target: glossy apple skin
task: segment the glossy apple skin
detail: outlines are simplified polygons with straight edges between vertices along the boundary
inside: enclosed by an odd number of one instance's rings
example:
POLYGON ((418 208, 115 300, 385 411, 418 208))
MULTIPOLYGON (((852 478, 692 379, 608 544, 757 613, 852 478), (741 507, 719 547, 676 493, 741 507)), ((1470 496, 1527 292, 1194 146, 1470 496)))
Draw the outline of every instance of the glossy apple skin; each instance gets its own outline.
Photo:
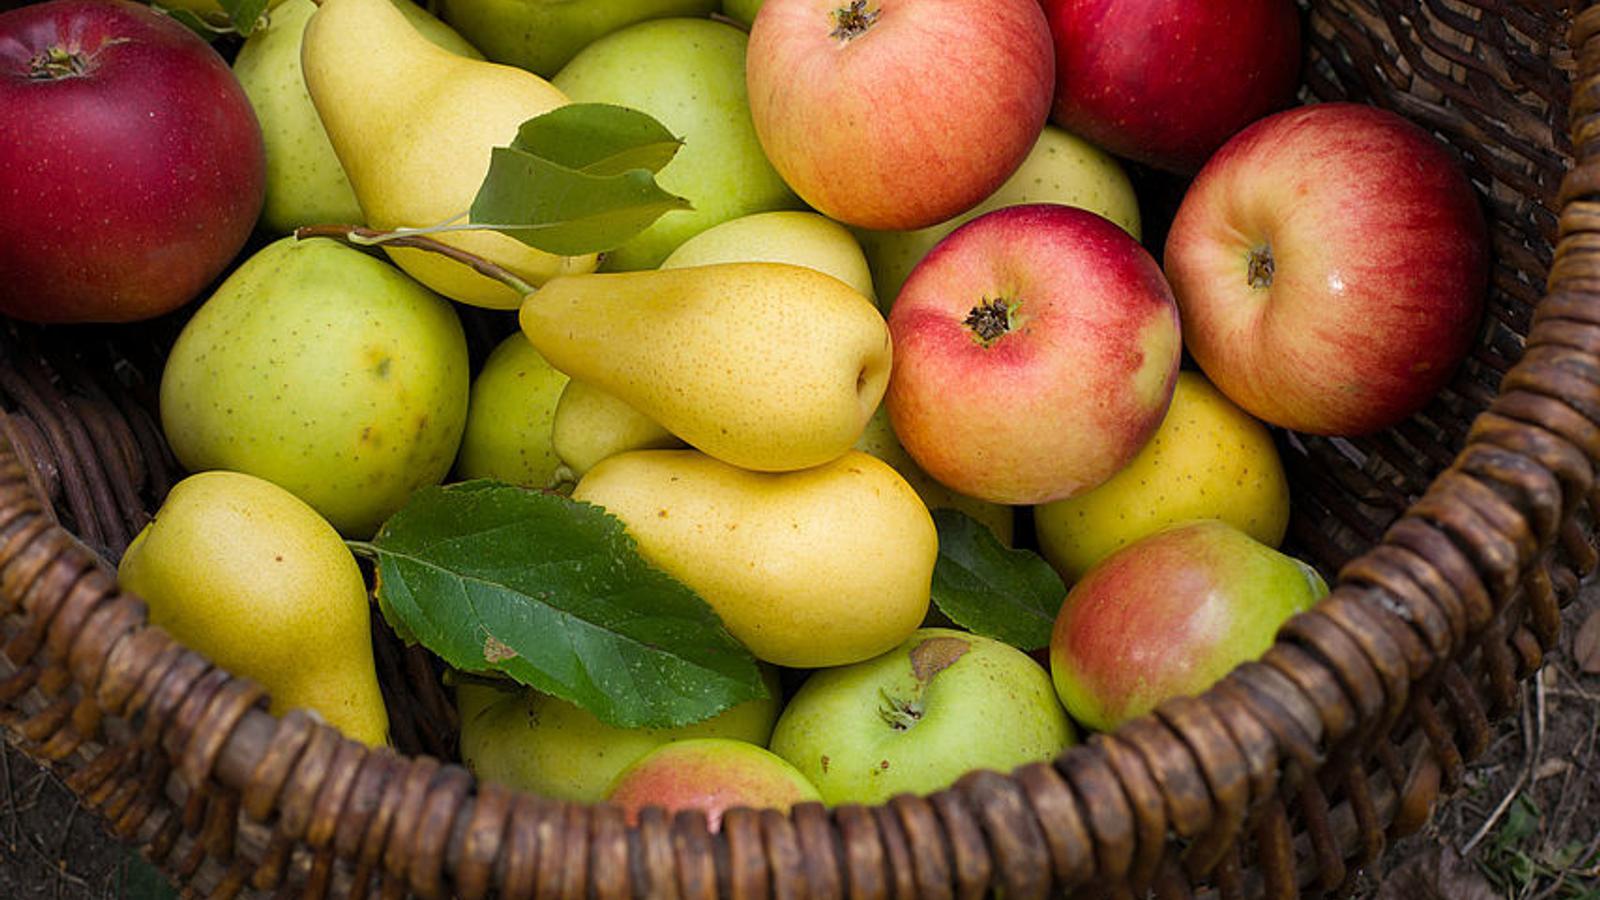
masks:
POLYGON ((1038 0, 869 0, 863 10, 880 14, 864 32, 846 42, 830 35, 836 28, 835 11, 850 4, 844 0, 766 0, 751 28, 747 74, 752 119, 767 157, 799 196, 819 211, 846 224, 875 229, 917 229, 949 219, 992 194, 1029 153, 1045 122, 1053 88, 1053 56, 1048 29, 1038 0))
POLYGON ((1393 113, 1363 105, 1327 103, 1286 111, 1260 121, 1234 138, 1207 163, 1183 199, 1165 245, 1166 270, 1183 316, 1185 345, 1213 383, 1244 410, 1274 425, 1315 434, 1360 435, 1391 426, 1420 409, 1445 385, 1476 337, 1488 279, 1488 237, 1478 198, 1453 158, 1435 138, 1393 113), (1257 247, 1269 248, 1273 262, 1269 285, 1253 288, 1248 258, 1257 247))
POLYGON ((224 61, 206 43, 172 19, 134 3, 93 0, 56 0, 0 14, 0 273, 0 313, 36 322, 120 322, 154 317, 194 299, 241 249, 260 211, 265 190, 262 135, 248 99, 224 61), (55 79, 30 79, 30 61, 55 46, 80 52, 87 66, 83 74, 55 79))
POLYGON ((789 810, 796 803, 822 801, 817 788, 789 762, 760 746, 727 738, 701 738, 669 743, 652 751, 619 774, 607 792, 607 801, 621 808, 628 824, 637 824, 639 813, 646 807, 657 806, 670 814, 694 808, 706 814, 708 831, 719 831, 724 812, 734 808, 789 810))
POLYGON ((1192 174, 1232 135, 1256 119, 1289 105, 1297 89, 1301 52, 1299 14, 1292 0, 1043 0, 1056 52, 1056 87, 1051 120, 1116 154, 1181 174, 1192 174))
POLYGON ((1280 626, 1294 614, 1311 607, 1328 589, 1314 569, 1258 542, 1217 519, 1178 524, 1120 549, 1096 565, 1072 588, 1057 615, 1050 643, 1051 676, 1064 706, 1079 723, 1104 732, 1153 709, 1167 698, 1199 694, 1240 663, 1259 658, 1271 645, 1280 626))
POLYGON ((1121 228, 1090 212, 1062 205, 1036 204, 1002 208, 979 217, 952 232, 917 265, 904 285, 888 319, 895 357, 886 398, 891 424, 906 450, 929 475, 957 492, 995 503, 1031 504, 1071 497, 1102 483, 1131 460, 1159 426, 1171 400, 1181 353, 1178 313, 1165 280, 1149 254, 1121 228), (998 299, 1014 305, 1012 329, 985 345, 964 322, 981 303, 998 299))

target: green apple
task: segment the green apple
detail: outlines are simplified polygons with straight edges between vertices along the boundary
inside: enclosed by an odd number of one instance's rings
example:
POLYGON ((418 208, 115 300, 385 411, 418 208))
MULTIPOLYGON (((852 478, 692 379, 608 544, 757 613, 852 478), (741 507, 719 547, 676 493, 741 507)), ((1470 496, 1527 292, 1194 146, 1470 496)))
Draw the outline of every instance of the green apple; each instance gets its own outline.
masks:
MULTIPOLYGON (((312 0, 286 0, 272 9, 267 27, 252 32, 239 50, 233 68, 254 109, 261 126, 266 155, 266 196, 260 222, 265 231, 283 235, 302 225, 326 223, 362 224, 365 220, 344 171, 338 161, 304 83, 300 51, 305 26, 318 5, 312 0)), ((410 0, 394 0, 394 5, 403 12, 424 37, 450 52, 481 59, 481 55, 458 34, 410 0)))
POLYGON ((791 763, 818 788, 827 804, 882 802, 901 792, 925 793, 943 789, 972 768, 1003 770, 1054 756, 1072 743, 1075 734, 1043 668, 1024 652, 1001 642, 949 628, 922 628, 896 649, 858 664, 814 671, 787 705, 774 728, 770 749, 791 763))
POLYGON ((734 20, 739 22, 748 28, 754 20, 764 0, 722 0, 721 7, 723 14, 734 20))
POLYGON ((485 52, 491 60, 523 68, 547 78, 553 75, 581 49, 602 36, 638 22, 665 17, 706 15, 718 8, 715 0, 440 0, 440 15, 485 52))
POLYGON ((658 747, 620 773, 607 792, 606 801, 620 808, 630 824, 636 824, 640 810, 655 805, 670 814, 689 808, 705 812, 709 831, 719 831, 724 811, 734 808, 789 810, 796 803, 822 801, 817 788, 789 763, 763 747, 742 741, 719 738, 700 738, 674 742, 658 747))
POLYGON ((456 473, 461 479, 488 478, 537 488, 552 487, 564 480, 570 480, 552 446, 552 427, 557 403, 570 379, 551 366, 519 331, 508 336, 489 354, 471 387, 466 424, 456 462, 456 473))
POLYGON ((1136 239, 1141 236, 1138 203, 1129 178, 1113 157, 1086 141, 1055 126, 1046 125, 1024 162, 992 195, 968 211, 939 224, 912 231, 856 231, 871 266, 880 304, 887 312, 911 270, 934 245, 960 225, 994 209, 1029 203, 1056 203, 1088 209, 1113 221, 1136 239))
POLYGON ((669 255, 660 268, 677 268, 735 262, 778 262, 815 269, 838 278, 870 299, 874 297, 871 275, 860 245, 847 228, 815 212, 786 210, 751 214, 720 223, 688 239, 669 255))
POLYGON ((1257 659, 1271 646, 1279 626, 1294 614, 1310 607, 1328 591, 1316 570, 1259 542, 1221 520, 1202 520, 1177 524, 1120 549, 1096 565, 1071 589, 1056 617, 1050 643, 1051 675, 1059 696, 1072 716, 1091 729, 1108 730, 1151 710, 1168 698, 1199 694, 1240 663, 1257 659))
POLYGON ((1289 485, 1278 451, 1267 428, 1231 402, 1200 373, 1185 371, 1178 375, 1172 402, 1158 430, 1126 467, 1087 493, 1033 507, 1039 545, 1043 554, 1070 585, 1095 563, 1116 550, 1169 525, 1186 520, 1213 518, 1227 522, 1273 548, 1283 540, 1289 517, 1289 485))
POLYGON ((796 207, 800 203, 765 157, 750 117, 744 74, 747 35, 734 26, 706 19, 673 18, 643 22, 611 34, 584 48, 552 80, 574 102, 605 102, 635 108, 654 117, 685 142, 675 159, 660 172, 657 180, 666 191, 688 198, 694 209, 669 211, 642 233, 606 255, 602 267, 609 270, 655 269, 679 244, 713 225, 755 212, 796 207))
POLYGON ((456 456, 466 417, 470 377, 464 332, 452 305, 386 262, 333 240, 283 238, 265 247, 236 269, 185 325, 168 356, 160 386, 160 414, 165 434, 179 462, 190 472, 223 469, 252 474, 278 484, 308 503, 348 537, 366 539, 419 488, 442 480, 456 456))
POLYGON ((678 740, 707 737, 727 738, 765 746, 779 712, 779 687, 775 668, 762 666, 769 696, 739 704, 705 721, 672 729, 623 729, 607 725, 578 706, 537 691, 514 686, 464 680, 455 688, 460 719, 460 752, 464 762, 478 777, 556 799, 598 803, 621 771, 657 747, 678 740))
POLYGON ((998 540, 1009 546, 1014 542, 1015 515, 1012 507, 980 500, 956 493, 927 475, 903 447, 894 433, 885 407, 881 404, 868 423, 855 447, 888 463, 913 487, 929 509, 952 508, 964 513, 988 527, 998 540))

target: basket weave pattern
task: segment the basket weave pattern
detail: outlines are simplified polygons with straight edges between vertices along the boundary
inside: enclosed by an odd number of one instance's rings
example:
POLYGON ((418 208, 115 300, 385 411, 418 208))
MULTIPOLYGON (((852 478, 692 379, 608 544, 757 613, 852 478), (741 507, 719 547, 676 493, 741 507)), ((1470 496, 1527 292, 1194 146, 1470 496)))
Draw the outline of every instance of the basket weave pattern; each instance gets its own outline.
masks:
POLYGON ((1421 826, 1438 798, 1454 789, 1556 637, 1560 607, 1597 561, 1586 537, 1600 444, 1600 10, 1546 2, 1333 0, 1311 4, 1305 77, 1308 97, 1357 99, 1396 109, 1449 141, 1487 201, 1495 258, 1490 308, 1479 344, 1452 384, 1423 413, 1385 433, 1355 441, 1287 437, 1284 448, 1295 492, 1291 542, 1339 579, 1332 596, 1285 627, 1275 648, 1198 698, 1181 700, 1058 757, 1008 774, 973 772, 949 790, 872 807, 803 805, 790 814, 732 810, 715 836, 698 814, 647 814, 631 829, 616 810, 517 795, 430 756, 366 749, 300 713, 269 717, 260 688, 230 676, 146 624, 142 603, 118 592, 108 566, 179 475, 151 414, 164 337, 159 330, 68 335, 0 325, 0 718, 12 743, 55 767, 80 797, 178 879, 209 895, 546 897, 968 898, 999 890, 1019 900, 1083 889, 1087 895, 1275 896, 1344 886, 1395 837, 1421 826))

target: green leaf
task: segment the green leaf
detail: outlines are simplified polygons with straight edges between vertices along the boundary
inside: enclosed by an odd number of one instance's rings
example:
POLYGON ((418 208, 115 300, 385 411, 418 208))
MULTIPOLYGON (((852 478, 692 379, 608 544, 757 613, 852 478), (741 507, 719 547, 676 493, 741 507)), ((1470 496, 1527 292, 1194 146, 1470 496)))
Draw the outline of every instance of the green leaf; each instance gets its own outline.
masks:
POLYGON ((636 110, 610 104, 580 103, 560 107, 523 123, 511 147, 571 169, 595 175, 619 174, 634 169, 644 169, 658 174, 673 158, 684 142, 651 116, 636 110))
POLYGON ((268 6, 268 0, 218 0, 233 26, 241 36, 248 36, 259 24, 268 6))
POLYGON ((471 672, 497 671, 583 707, 616 727, 670 727, 700 721, 740 702, 767 695, 754 659, 725 629, 711 608, 689 589, 645 563, 619 521, 601 508, 547 493, 484 480, 420 490, 382 528, 371 544, 378 561, 378 595, 382 612, 398 633, 412 637, 456 668, 471 672))
POLYGON ((175 20, 209 43, 214 43, 221 35, 233 32, 232 27, 219 27, 210 23, 198 15, 188 10, 180 9, 171 9, 157 5, 152 6, 155 10, 175 20))
POLYGON ((939 551, 932 580, 932 599, 939 609, 954 622, 980 635, 994 638, 1026 651, 1048 646, 1054 620, 1067 591, 1059 575, 1039 556, 1031 551, 1006 548, 987 527, 955 509, 936 509, 931 511, 938 531, 939 551))
POLYGON ((118 896, 126 900, 177 900, 178 893, 158 870, 136 851, 130 850, 126 854, 121 873, 121 884, 118 896))
POLYGON ((647 169, 633 169, 616 175, 598 175, 582 172, 517 149, 496 147, 492 152, 490 169, 470 210, 471 222, 491 224, 515 239, 541 250, 562 255, 578 255, 614 249, 641 232, 667 211, 691 208, 687 200, 662 190, 647 169))

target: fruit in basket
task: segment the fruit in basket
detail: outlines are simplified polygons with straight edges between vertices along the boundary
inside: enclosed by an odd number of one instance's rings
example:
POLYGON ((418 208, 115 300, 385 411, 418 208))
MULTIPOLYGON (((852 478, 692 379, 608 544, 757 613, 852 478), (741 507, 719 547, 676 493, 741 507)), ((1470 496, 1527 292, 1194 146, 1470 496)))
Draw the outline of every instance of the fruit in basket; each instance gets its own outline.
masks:
POLYGON ((887 464, 856 450, 808 470, 776 474, 749 472, 691 450, 629 452, 602 461, 579 482, 572 498, 602 506, 622 521, 645 559, 690 587, 710 604, 731 633, 759 659, 781 665, 807 667, 838 665, 869 658, 894 646, 919 625, 927 609, 938 540, 932 519, 915 492, 887 464))
MULTIPOLYGON (((272 10, 268 26, 253 31, 239 50, 233 68, 260 121, 266 148, 266 187, 261 226, 274 234, 284 234, 300 226, 323 223, 363 224, 362 212, 305 86, 301 61, 302 38, 308 21, 317 8, 315 0, 286 0, 272 10)), ((482 58, 468 42, 411 0, 392 0, 423 37, 454 54, 482 58)))
POLYGON ((823 800, 816 787, 789 763, 761 746, 739 741, 715 738, 701 738, 670 743, 657 748, 621 772, 606 794, 606 801, 620 808, 630 824, 636 824, 641 810, 654 805, 671 814, 692 808, 706 813, 709 831, 719 831, 724 811, 734 808, 789 810, 794 804, 823 800))
MULTIPOLYGON (((523 121, 565 104, 568 98, 547 82, 527 71, 455 55, 426 40, 390 0, 325 0, 307 25, 302 52, 305 83, 369 226, 380 230, 438 225, 466 213, 486 175, 493 147, 510 145, 523 121)), ((389 249, 391 258, 417 280, 450 299, 490 308, 517 308, 522 294, 442 255, 418 249, 389 249)), ((564 257, 534 249, 506 235, 488 231, 467 231, 439 235, 441 241, 497 263, 535 286, 558 274, 593 270, 596 256, 564 257)))
POLYGON ((1164 263, 1183 317, 1185 345, 1215 385, 1248 412, 1274 425, 1315 434, 1358 435, 1391 426, 1420 409, 1445 385, 1475 339, 1488 281, 1488 240, 1485 221, 1473 188, 1449 152, 1425 131, 1393 113, 1361 104, 1324 103, 1279 113, 1248 128, 1217 152, 1185 194, 1167 239, 1164 263))
POLYGON ((305 503, 270 482, 242 473, 219 471, 190 475, 172 488, 151 521, 126 549, 118 569, 118 585, 146 600, 151 622, 231 673, 255 681, 271 692, 271 712, 279 716, 293 708, 310 708, 349 737, 374 746, 385 742, 389 722, 372 660, 368 593, 357 563, 334 529, 305 503))
POLYGON ((1190 519, 1219 518, 1268 546, 1276 547, 1283 539, 1290 513, 1288 481, 1272 437, 1264 425, 1239 409, 1198 372, 1180 372, 1170 408, 1154 436, 1127 466, 1098 487, 1075 497, 1033 507, 1040 551, 1069 584, 1081 577, 1093 564, 1118 549, 1167 526, 1190 519))
POLYGON ((1200 693, 1240 663, 1259 658, 1270 647, 1280 626, 1295 613, 1310 608, 1328 589, 1313 567, 1261 544, 1223 521, 1202 520, 1175 525, 1120 549, 1096 565, 1072 588, 1058 613, 1050 641, 1051 675, 1060 698, 1076 721, 1096 730, 1109 730, 1156 707, 1163 699, 1200 693))
POLYGON ((794 196, 765 157, 750 120, 745 84, 746 34, 728 24, 704 19, 677 18, 644 22, 606 36, 580 51, 551 81, 574 101, 616 104, 648 113, 685 142, 672 163, 660 171, 657 181, 666 192, 688 198, 694 209, 667 211, 646 230, 605 255, 604 267, 609 270, 655 269, 681 242, 713 225, 751 213, 799 205, 794 196))
POLYGON ((960 225, 984 213, 1007 206, 1046 202, 1081 207, 1106 217, 1139 239, 1141 231, 1139 206, 1130 181, 1116 160, 1104 151, 1058 127, 1047 125, 1020 166, 997 190, 973 208, 936 225, 912 231, 874 231, 860 228, 857 233, 870 263, 879 304, 887 312, 913 267, 942 239, 960 225))
POLYGON ((716 0, 443 0, 439 5, 440 15, 486 53, 492 60, 526 69, 544 77, 551 77, 584 47, 607 34, 648 19, 682 16, 703 16, 717 9, 716 0))
POLYGON ((223 60, 205 42, 170 18, 135 3, 57 0, 0 12, 0 214, 0 314, 35 322, 125 322, 158 316, 194 299, 226 266, 247 239, 262 205, 264 163, 261 133, 247 98, 223 60))
POLYGON ((750 263, 628 273, 582 275, 553 279, 529 298, 519 313, 522 330, 550 363, 570 376, 610 392, 694 446, 733 465, 764 471, 799 469, 835 459, 858 438, 881 397, 890 371, 889 331, 871 301, 838 280, 809 269, 784 264, 750 263))
POLYGON ((1054 82, 1049 30, 1037 0, 946 0, 923 4, 895 0, 766 0, 751 29, 747 77, 754 128, 768 157, 799 196, 820 212, 848 224, 875 229, 916 229, 939 223, 978 203, 1006 181, 1032 148, 1048 113, 1054 82))
POLYGON ((927 793, 947 787, 968 771, 981 768, 1002 771, 1052 757, 1073 743, 1074 731, 1056 697, 1046 670, 1025 653, 999 641, 952 629, 924 627, 881 656, 859 663, 812 673, 780 715, 770 746, 816 785, 828 805, 882 802, 901 792, 927 793))
POLYGON ((1056 87, 1050 120, 1116 154, 1181 174, 1194 173, 1218 147, 1246 125, 1289 104, 1296 94, 1301 56, 1299 8, 1290 0, 1043 0, 1056 53, 1056 87))
POLYGON ((531 689, 465 680, 455 687, 460 720, 460 753, 465 764, 477 777, 559 800, 599 802, 611 783, 624 768, 664 743, 695 738, 721 738, 766 745, 779 712, 779 685, 775 668, 763 667, 769 697, 743 702, 709 719, 682 727, 622 729, 607 725, 586 710, 558 698, 531 689))
POLYGON ((956 229, 920 262, 902 289, 889 318, 895 357, 886 399, 892 426, 907 451, 931 477, 961 493, 998 503, 1029 504, 1070 497, 1100 484, 1129 462, 1159 426, 1171 397, 1180 357, 1179 320, 1170 292, 1155 261, 1124 231, 1099 215, 1063 205, 1035 204, 994 210, 956 229))
POLYGON ((548 364, 520 333, 513 333, 499 343, 486 359, 471 386, 465 424, 455 464, 455 473, 462 479, 491 478, 506 482, 539 488, 554 486, 565 474, 553 446, 553 423, 558 402, 570 380, 548 364))
POLYGON ((188 470, 229 469, 264 477, 301 497, 347 536, 365 539, 419 487, 440 482, 455 459, 465 421, 469 387, 468 357, 462 327, 452 306, 382 260, 331 240, 283 238, 264 248, 238 267, 186 324, 168 355, 160 385, 160 412, 164 432, 179 462, 188 470))

